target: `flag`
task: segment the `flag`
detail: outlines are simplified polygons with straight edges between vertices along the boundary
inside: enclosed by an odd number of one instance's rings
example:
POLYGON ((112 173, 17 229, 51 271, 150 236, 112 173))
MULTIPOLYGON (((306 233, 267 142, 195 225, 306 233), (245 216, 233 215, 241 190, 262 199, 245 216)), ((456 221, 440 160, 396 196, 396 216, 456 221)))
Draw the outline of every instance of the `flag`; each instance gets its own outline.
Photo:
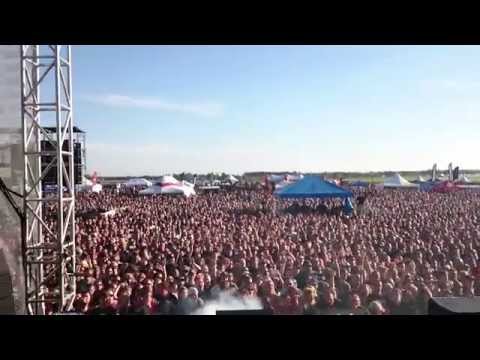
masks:
POLYGON ((452 163, 450 163, 448 168, 449 174, 449 181, 452 181, 453 179, 452 167, 452 163))
POLYGON ((433 166, 432 171, 432 181, 435 181, 436 179, 437 165, 436 162, 433 166))
POLYGON ((453 179, 454 181, 459 179, 459 167, 457 166, 453 171, 453 179))

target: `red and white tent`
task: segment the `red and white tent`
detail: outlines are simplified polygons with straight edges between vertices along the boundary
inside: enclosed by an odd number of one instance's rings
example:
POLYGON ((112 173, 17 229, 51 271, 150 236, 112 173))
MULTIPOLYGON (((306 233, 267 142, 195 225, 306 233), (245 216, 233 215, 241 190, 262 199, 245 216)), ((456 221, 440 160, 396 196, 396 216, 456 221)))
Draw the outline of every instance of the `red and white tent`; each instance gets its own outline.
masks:
POLYGON ((103 188, 102 184, 98 183, 97 178, 97 174, 98 173, 94 172, 90 180, 84 177, 82 182, 83 183, 76 186, 76 190, 79 192, 92 192, 99 193, 101 192, 103 188))

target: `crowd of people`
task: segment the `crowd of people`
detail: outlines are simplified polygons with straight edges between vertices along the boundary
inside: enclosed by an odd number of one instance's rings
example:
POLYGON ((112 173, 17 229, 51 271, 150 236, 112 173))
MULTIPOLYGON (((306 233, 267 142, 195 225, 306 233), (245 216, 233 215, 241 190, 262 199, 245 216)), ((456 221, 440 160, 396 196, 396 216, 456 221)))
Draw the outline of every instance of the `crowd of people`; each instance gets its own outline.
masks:
POLYGON ((466 191, 449 194, 433 194, 414 190, 354 191, 354 199, 362 203, 350 216, 327 210, 340 207, 343 202, 335 200, 281 200, 263 190, 238 190, 193 196, 189 198, 166 196, 141 197, 134 193, 120 194, 113 192, 78 194, 76 199, 77 295, 74 304, 74 312, 89 314, 193 314, 223 295, 243 299, 259 299, 264 310, 276 314, 426 314, 428 300, 433 296, 480 296, 480 194, 466 191), (113 215, 82 216, 98 209, 117 209, 113 215))

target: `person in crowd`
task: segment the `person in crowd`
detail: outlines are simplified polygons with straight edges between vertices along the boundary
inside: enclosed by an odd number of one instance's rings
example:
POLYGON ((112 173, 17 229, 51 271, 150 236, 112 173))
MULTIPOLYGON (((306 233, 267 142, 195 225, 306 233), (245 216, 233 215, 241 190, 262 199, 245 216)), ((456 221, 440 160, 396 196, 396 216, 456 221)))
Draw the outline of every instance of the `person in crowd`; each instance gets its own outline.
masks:
POLYGON ((345 199, 343 207, 343 211, 344 215, 349 216, 351 216, 352 215, 354 210, 353 205, 350 199, 351 198, 346 198, 348 199, 345 199))
POLYGON ((322 296, 319 302, 318 306, 319 310, 319 314, 326 315, 332 315, 338 312, 340 305, 336 297, 336 293, 334 289, 329 287, 329 288, 325 290, 322 292, 322 296))
POLYGON ((364 315, 366 312, 366 310, 362 304, 361 299, 359 295, 355 293, 352 293, 350 297, 350 313, 356 315, 364 315))
POLYGON ((297 288, 296 283, 292 278, 288 283, 288 285, 284 293, 280 296, 279 301, 280 303, 277 309, 277 314, 288 315, 298 315, 303 313, 301 298, 301 290, 297 288))
POLYGON ((304 289, 303 294, 302 304, 303 306, 303 314, 306 315, 316 315, 318 310, 317 307, 317 292, 315 287, 313 286, 309 286, 304 289))
POLYGON ((386 310, 380 301, 372 301, 368 307, 368 314, 373 315, 384 315, 386 314, 386 310))
POLYGON ((73 305, 73 308, 76 313, 88 313, 90 304, 91 296, 89 292, 85 292, 81 293, 77 293, 76 298, 73 305))
POLYGON ((117 301, 114 294, 112 290, 107 290, 102 292, 102 293, 99 297, 99 301, 98 305, 88 310, 88 314, 93 315, 113 315, 117 314, 117 301))
POLYGON ((425 285, 423 285, 419 290, 419 291, 417 299, 417 307, 416 314, 419 315, 424 315, 428 314, 428 308, 429 302, 432 297, 432 294, 429 288, 425 285))
POLYGON ((188 289, 188 300, 190 304, 190 308, 188 312, 189 314, 193 313, 198 310, 204 306, 204 302, 199 296, 198 290, 194 287, 193 286, 188 289))
POLYGON ((364 193, 358 196, 356 200, 357 204, 357 214, 362 216, 364 208, 367 198, 366 194, 364 193))
POLYGON ((194 309, 193 310, 193 305, 189 297, 188 289, 185 287, 181 287, 179 290, 178 297, 178 301, 175 308, 175 315, 187 315, 191 313, 194 309))
POLYGON ((262 302, 262 307, 267 311, 274 314, 278 314, 280 310, 280 296, 277 292, 275 287, 275 283, 270 279, 266 279, 266 281, 260 283, 263 287, 260 293, 262 302))
POLYGON ((167 286, 163 284, 160 284, 155 294, 155 299, 157 302, 157 307, 156 314, 161 315, 171 315, 175 313, 175 302, 169 294, 169 290, 167 286))
POLYGON ((313 270, 312 265, 310 261, 305 261, 302 267, 302 269, 295 278, 296 281, 298 286, 302 289, 306 287, 307 285, 307 281, 313 274, 313 270))
POLYGON ((131 294, 131 290, 127 283, 125 284, 120 286, 117 297, 118 298, 117 305, 117 313, 121 315, 125 315, 130 314, 132 313, 131 300, 130 298, 131 294))

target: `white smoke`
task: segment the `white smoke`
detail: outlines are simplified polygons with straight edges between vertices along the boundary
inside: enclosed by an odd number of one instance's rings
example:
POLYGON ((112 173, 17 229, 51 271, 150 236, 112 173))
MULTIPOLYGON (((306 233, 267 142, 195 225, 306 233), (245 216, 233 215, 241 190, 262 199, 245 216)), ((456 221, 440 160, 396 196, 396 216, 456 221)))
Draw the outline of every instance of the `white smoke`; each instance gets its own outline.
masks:
POLYGON ((216 311, 249 310, 259 310, 263 309, 261 302, 258 298, 243 298, 235 297, 227 293, 221 293, 218 299, 211 301, 207 301, 205 305, 200 309, 194 312, 192 315, 216 315, 216 311))

